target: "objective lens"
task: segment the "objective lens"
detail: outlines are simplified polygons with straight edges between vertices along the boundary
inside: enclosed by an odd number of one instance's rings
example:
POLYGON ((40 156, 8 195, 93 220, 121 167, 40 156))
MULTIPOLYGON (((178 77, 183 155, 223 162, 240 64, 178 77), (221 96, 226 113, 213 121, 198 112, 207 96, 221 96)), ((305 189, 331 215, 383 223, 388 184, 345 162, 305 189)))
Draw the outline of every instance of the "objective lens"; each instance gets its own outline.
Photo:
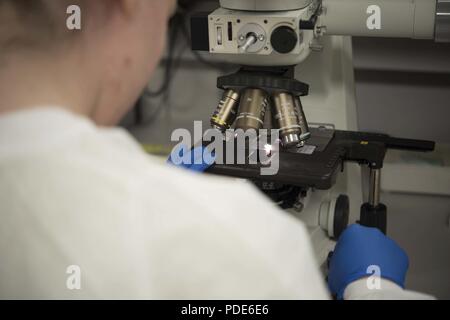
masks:
POLYGON ((275 93, 273 96, 273 111, 272 115, 275 122, 278 126, 282 143, 284 147, 290 147, 298 145, 301 141, 300 137, 302 133, 302 130, 300 125, 298 109, 295 102, 295 98, 290 94, 286 93, 275 93))
POLYGON ((251 129, 258 130, 262 128, 264 124, 264 119, 268 104, 268 96, 266 92, 260 89, 245 89, 241 99, 240 106, 240 110, 237 118, 236 119, 236 129, 241 129, 245 131, 251 129))
POLYGON ((296 97, 294 100, 298 114, 299 118, 299 123, 301 130, 300 141, 304 142, 310 138, 311 136, 310 130, 308 124, 304 111, 303 107, 301 103, 300 97, 296 97))
POLYGON ((224 131, 230 128, 233 123, 235 119, 239 101, 239 93, 233 90, 229 89, 224 92, 223 97, 211 118, 211 126, 220 130, 224 131))

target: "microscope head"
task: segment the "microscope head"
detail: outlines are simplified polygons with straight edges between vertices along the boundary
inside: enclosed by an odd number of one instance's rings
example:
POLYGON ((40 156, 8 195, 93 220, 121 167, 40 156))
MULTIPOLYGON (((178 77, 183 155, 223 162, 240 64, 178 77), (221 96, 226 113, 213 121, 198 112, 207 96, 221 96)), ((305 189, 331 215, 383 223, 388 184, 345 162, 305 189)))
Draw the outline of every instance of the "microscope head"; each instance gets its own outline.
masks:
POLYGON ((450 6, 448 0, 394 0, 388 1, 380 0, 220 0, 221 7, 212 13, 192 18, 192 37, 194 50, 206 51, 223 61, 234 64, 260 67, 293 66, 303 62, 317 46, 317 38, 328 35, 429 39, 434 39, 440 42, 450 42, 450 6))
POLYGON ((220 8, 207 15, 194 17, 191 22, 193 50, 207 51, 221 60, 230 64, 262 67, 291 66, 299 64, 307 58, 311 51, 311 44, 314 39, 314 28, 302 28, 302 22, 308 22, 317 13, 320 2, 315 0, 283 0, 279 1, 267 0, 222 0, 220 8))
POLYGON ((290 11, 302 9, 310 5, 313 0, 280 0, 276 1, 272 0, 221 0, 220 3, 221 7, 224 8, 234 10, 260 11, 290 11))

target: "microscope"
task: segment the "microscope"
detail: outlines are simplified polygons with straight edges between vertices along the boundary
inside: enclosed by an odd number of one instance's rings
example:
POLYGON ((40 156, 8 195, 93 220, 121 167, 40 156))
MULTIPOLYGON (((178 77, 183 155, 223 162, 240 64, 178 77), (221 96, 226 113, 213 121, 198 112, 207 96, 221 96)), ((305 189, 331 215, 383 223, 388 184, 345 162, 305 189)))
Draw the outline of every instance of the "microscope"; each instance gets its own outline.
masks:
MULTIPOLYGON (((321 105, 305 105, 310 91, 308 79, 296 80, 296 69, 298 65, 313 63, 310 56, 319 55, 330 41, 325 38, 348 36, 385 37, 432 39, 441 42, 450 41, 450 3, 444 0, 220 0, 220 8, 211 13, 196 13, 191 18, 192 50, 205 51, 221 60, 236 65, 238 72, 218 77, 217 86, 224 94, 211 118, 212 127, 224 133, 231 128, 245 130, 277 129, 279 134, 279 172, 273 176, 261 176, 260 169, 265 164, 215 164, 207 172, 250 180, 282 208, 294 214, 308 226, 318 261, 324 265, 335 241, 352 220, 387 233, 387 208, 380 200, 381 173, 386 152, 390 149, 430 152, 434 150, 434 142, 397 138, 382 134, 357 131, 356 121, 342 121, 339 129, 332 123, 322 123, 316 116, 315 123, 308 121, 306 107, 312 112, 321 105), (363 201, 362 166, 366 167, 369 183, 367 201, 363 201)), ((353 77, 349 75, 348 89, 340 90, 350 97, 337 102, 337 107, 317 114, 331 122, 342 114, 348 119, 356 119, 353 77)), ((319 61, 316 69, 326 72, 319 61)))

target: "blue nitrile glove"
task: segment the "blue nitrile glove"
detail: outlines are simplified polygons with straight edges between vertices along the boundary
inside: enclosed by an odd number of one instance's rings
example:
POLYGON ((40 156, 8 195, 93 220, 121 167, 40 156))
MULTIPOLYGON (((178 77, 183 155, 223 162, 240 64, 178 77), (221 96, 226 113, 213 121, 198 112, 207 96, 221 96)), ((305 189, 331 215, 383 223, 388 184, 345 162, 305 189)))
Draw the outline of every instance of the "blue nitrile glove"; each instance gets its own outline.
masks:
POLYGON ((354 224, 349 227, 342 233, 336 246, 330 262, 328 279, 328 283, 331 293, 337 296, 338 299, 342 299, 346 287, 351 283, 359 279, 373 275, 372 266, 378 267, 380 271, 380 277, 391 281, 404 288, 406 274, 409 264, 408 258, 405 252, 391 239, 386 236, 376 228, 369 228, 354 224))
POLYGON ((167 162, 173 165, 177 166, 197 172, 202 172, 206 171, 209 167, 213 165, 215 161, 215 157, 214 153, 210 152, 207 147, 201 146, 192 149, 189 147, 183 145, 179 145, 173 149, 169 158, 167 162))

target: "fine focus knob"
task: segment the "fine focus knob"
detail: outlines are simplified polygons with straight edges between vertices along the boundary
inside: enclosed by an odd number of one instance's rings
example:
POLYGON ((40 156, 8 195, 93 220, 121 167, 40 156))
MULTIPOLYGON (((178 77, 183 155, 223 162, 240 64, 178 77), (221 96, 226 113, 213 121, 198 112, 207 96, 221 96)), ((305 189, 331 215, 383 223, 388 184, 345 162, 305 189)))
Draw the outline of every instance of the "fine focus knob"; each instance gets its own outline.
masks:
POLYGON ((294 29, 286 26, 281 26, 274 30, 271 37, 271 44, 275 51, 282 54, 287 54, 294 50, 296 46, 298 41, 298 37, 294 29))

